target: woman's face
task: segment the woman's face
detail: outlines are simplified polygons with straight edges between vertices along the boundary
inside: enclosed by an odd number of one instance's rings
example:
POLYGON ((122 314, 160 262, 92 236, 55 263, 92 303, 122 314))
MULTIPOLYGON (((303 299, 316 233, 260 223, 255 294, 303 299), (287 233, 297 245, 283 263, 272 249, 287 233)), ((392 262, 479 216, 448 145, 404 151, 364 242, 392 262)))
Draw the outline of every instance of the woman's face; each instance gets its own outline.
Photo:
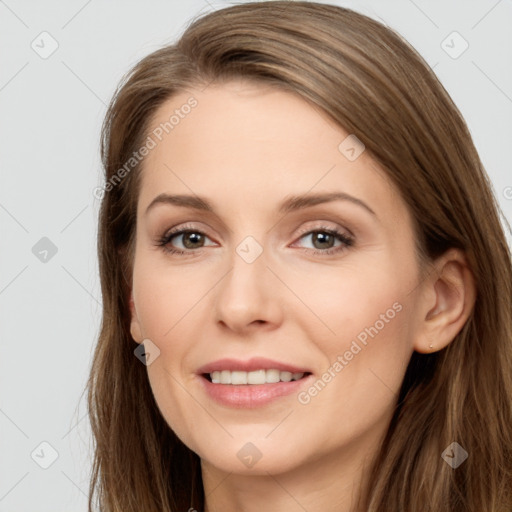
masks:
POLYGON ((244 82, 231 82, 177 95, 162 105, 153 121, 149 154, 145 158, 138 206, 132 298, 132 336, 150 352, 147 369, 152 390, 163 416, 181 440, 209 465, 230 473, 275 474, 326 461, 328 457, 349 457, 372 452, 386 430, 408 362, 413 351, 417 313, 419 270, 415 256, 412 220, 404 201, 358 142, 315 107, 290 93, 244 82), (152 202, 163 193, 178 198, 152 202), (218 369, 211 382, 202 374, 218 369))

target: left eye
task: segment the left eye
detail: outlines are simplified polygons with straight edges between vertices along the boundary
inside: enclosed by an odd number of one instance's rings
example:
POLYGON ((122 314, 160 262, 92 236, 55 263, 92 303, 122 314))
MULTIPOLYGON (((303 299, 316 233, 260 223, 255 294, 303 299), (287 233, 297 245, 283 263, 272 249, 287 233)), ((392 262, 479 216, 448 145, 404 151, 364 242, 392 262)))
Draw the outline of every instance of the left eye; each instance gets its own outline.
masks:
POLYGON ((317 229, 319 230, 310 231, 300 237, 300 239, 309 238, 312 245, 313 245, 312 249, 317 252, 335 252, 329 249, 340 250, 353 244, 353 239, 347 235, 338 231, 330 229, 317 229), (336 241, 340 242, 336 245, 335 245, 336 241))
POLYGON ((334 248, 337 240, 339 242, 338 246, 350 242, 340 233, 336 232, 330 231, 313 231, 306 234, 300 237, 300 239, 310 238, 311 244, 313 245, 312 249, 319 250, 324 250, 334 248))

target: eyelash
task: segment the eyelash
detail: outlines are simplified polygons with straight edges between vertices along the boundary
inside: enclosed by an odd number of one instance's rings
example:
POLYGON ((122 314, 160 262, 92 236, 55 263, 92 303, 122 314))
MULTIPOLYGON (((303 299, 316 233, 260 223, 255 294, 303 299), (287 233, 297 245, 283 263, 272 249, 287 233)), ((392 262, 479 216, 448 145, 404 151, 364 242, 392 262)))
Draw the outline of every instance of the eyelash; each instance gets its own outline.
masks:
MULTIPOLYGON (((329 255, 342 252, 354 244, 354 239, 353 237, 334 229, 322 226, 312 230, 308 230, 300 234, 299 239, 307 235, 318 233, 326 233, 333 236, 343 243, 341 246, 331 248, 324 250, 305 248, 308 253, 324 255, 329 255)), ((174 248, 168 246, 172 238, 189 233, 199 234, 207 237, 207 235, 201 231, 190 226, 185 226, 165 234, 157 240, 157 246, 161 247, 165 253, 179 255, 191 255, 190 252, 197 252, 201 249, 196 249, 182 250, 174 248)))

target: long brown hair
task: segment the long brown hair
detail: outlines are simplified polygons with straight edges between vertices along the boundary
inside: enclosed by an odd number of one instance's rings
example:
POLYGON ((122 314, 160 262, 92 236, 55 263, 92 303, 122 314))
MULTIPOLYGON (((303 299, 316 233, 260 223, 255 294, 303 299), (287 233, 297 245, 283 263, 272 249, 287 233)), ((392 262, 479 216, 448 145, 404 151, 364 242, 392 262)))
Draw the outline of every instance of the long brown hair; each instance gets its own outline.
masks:
MULTIPOLYGON (((409 364, 388 433, 375 460, 367 488, 360 490, 360 509, 367 511, 429 511, 502 512, 512 510, 512 260, 500 221, 501 212, 463 118, 438 79, 417 52, 395 32, 372 19, 345 8, 303 1, 247 2, 193 19, 179 41, 145 57, 124 77, 108 109, 102 132, 102 158, 108 183, 146 140, 151 118, 164 101, 189 87, 241 78, 274 86, 298 94, 318 107, 348 132, 355 134, 401 192, 415 221, 418 250, 427 262, 454 246, 465 251, 478 290, 475 306, 463 329, 445 349, 430 355, 414 353, 409 364), (440 455, 452 442, 458 442, 469 454, 467 461, 453 470, 440 455)), ((88 402, 95 448, 89 511, 96 497, 102 512, 203 510, 204 501, 199 458, 176 437, 160 413, 148 382, 146 367, 132 354, 137 346, 129 332, 129 300, 141 160, 103 194, 99 216, 98 251, 103 304, 103 318, 88 385, 88 402)))

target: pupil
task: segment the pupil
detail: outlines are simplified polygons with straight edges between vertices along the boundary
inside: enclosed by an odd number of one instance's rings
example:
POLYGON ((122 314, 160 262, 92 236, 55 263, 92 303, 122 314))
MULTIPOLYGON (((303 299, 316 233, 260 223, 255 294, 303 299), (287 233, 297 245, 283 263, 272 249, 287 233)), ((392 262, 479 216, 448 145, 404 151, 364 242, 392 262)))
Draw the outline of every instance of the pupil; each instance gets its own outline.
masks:
POLYGON ((319 247, 321 248, 328 248, 332 247, 333 238, 331 234, 325 233, 314 233, 313 236, 313 242, 319 242, 320 244, 324 244, 324 246, 319 247))
POLYGON ((194 248, 194 244, 199 244, 202 240, 202 235, 197 233, 185 233, 183 237, 183 242, 185 247, 190 248, 194 248), (189 246, 192 245, 192 247, 189 246))

